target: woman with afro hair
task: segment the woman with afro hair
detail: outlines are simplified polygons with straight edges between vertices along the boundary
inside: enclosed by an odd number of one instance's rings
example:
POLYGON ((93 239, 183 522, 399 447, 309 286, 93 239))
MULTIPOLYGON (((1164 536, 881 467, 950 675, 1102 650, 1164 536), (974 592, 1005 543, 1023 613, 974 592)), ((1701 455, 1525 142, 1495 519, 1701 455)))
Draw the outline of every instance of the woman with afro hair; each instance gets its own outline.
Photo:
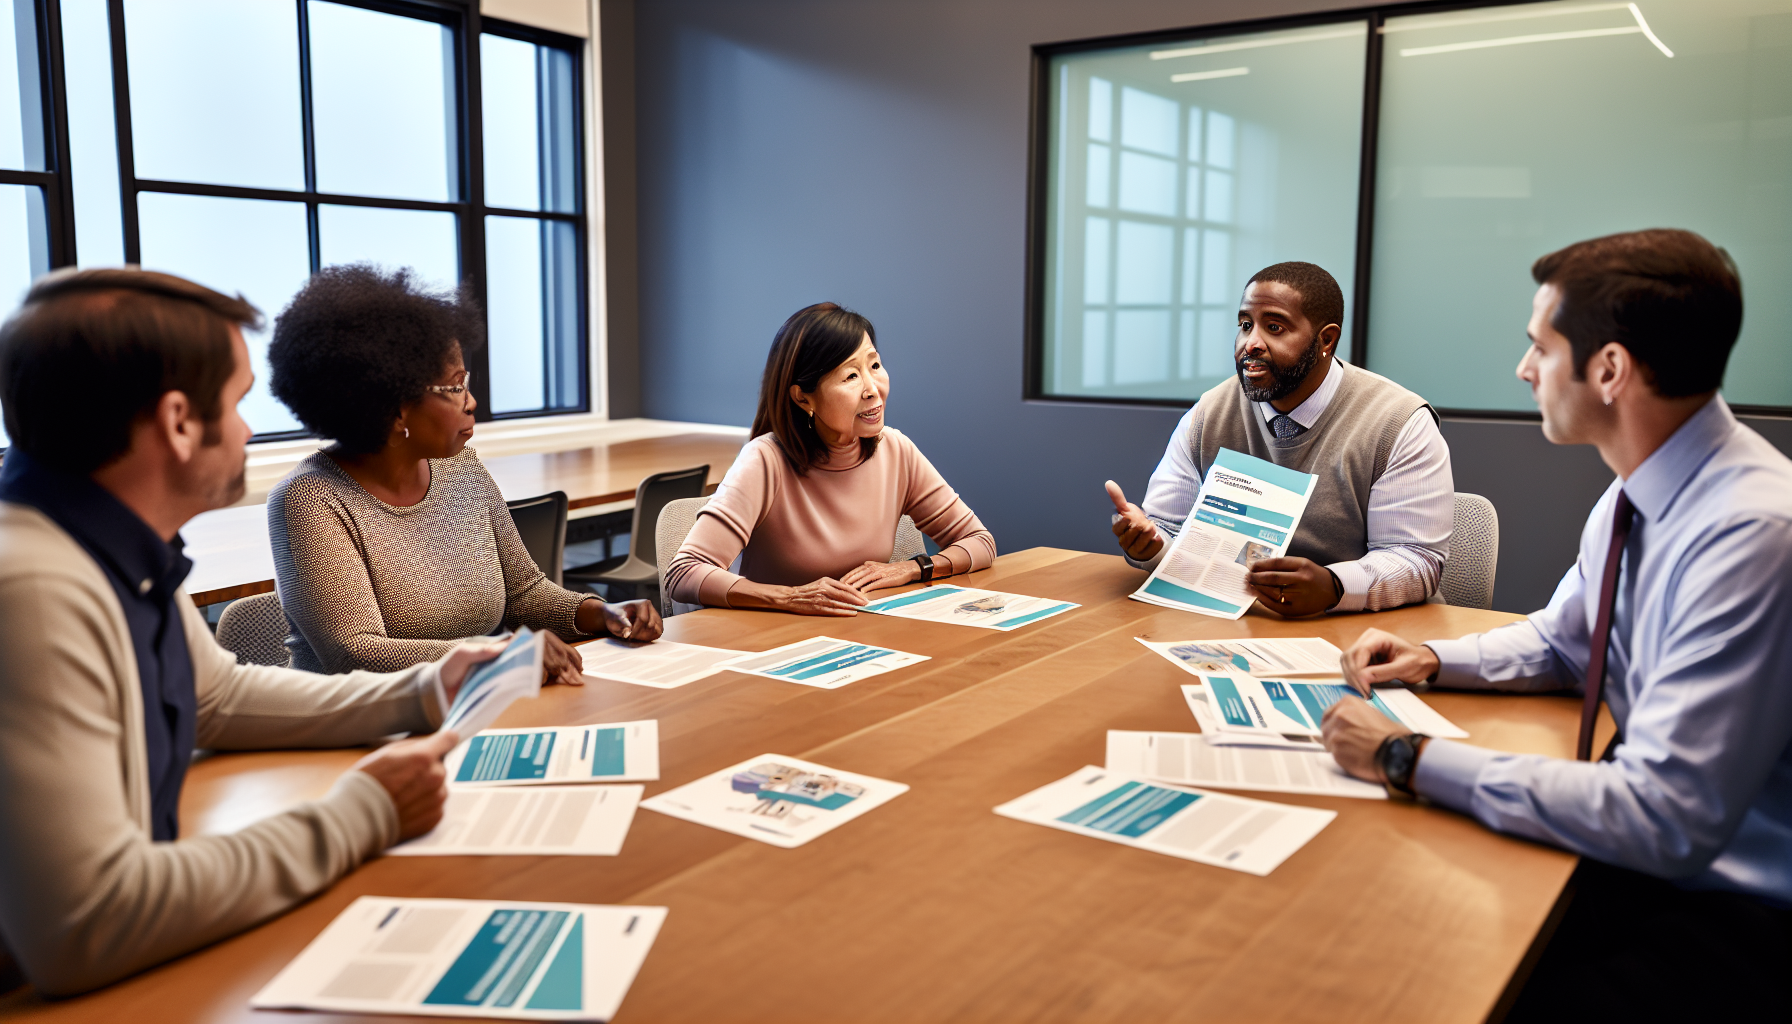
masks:
POLYGON ((658 611, 646 600, 607 605, 595 596, 563 589, 547 579, 523 546, 502 494, 469 444, 476 406, 463 354, 484 335, 479 313, 465 294, 437 294, 419 286, 407 269, 387 274, 368 264, 327 267, 312 278, 277 319, 269 352, 272 391, 309 430, 334 442, 303 461, 273 489, 267 506, 277 588, 291 628, 287 641, 295 667, 320 672, 391 671, 438 658, 462 639, 520 625, 547 632, 546 682, 579 683, 581 659, 566 643, 606 634, 652 641, 662 632, 658 611))

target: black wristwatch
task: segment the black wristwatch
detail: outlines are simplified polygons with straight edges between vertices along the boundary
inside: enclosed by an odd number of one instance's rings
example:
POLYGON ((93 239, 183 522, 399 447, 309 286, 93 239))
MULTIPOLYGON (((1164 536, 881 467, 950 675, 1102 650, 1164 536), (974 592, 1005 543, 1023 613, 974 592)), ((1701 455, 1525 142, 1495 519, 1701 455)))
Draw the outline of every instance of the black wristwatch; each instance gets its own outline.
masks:
POLYGON ((1401 735, 1390 736, 1382 742, 1375 755, 1375 762, 1390 788, 1409 796, 1415 795, 1411 785, 1411 778, 1419 756, 1421 745, 1431 737, 1415 732, 1401 735))
POLYGON ((923 553, 913 556, 911 560, 915 562, 921 568, 921 576, 919 582, 925 584, 932 580, 934 573, 934 560, 928 555, 923 553))

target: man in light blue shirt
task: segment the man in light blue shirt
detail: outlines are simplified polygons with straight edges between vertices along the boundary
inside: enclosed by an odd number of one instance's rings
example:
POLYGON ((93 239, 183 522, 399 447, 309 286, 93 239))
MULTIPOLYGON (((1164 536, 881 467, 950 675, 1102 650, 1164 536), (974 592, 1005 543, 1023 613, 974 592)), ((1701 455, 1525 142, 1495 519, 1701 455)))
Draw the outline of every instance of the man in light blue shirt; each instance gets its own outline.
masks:
MULTIPOLYGON (((1491 828, 1565 848, 1589 858, 1576 877, 1574 902, 1508 1020, 1714 1018, 1792 1013, 1792 680, 1792 461, 1736 419, 1716 391, 1741 323, 1741 285, 1726 254, 1688 231, 1645 231, 1582 242, 1539 260, 1529 347, 1517 372, 1531 386, 1552 443, 1593 443, 1618 478, 1595 507, 1583 532, 1579 557, 1544 610, 1489 633, 1417 645, 1373 629, 1344 655, 1344 672, 1359 689, 1395 681, 1502 690, 1586 690, 1583 737, 1602 693, 1620 734, 1603 760, 1514 755, 1409 733, 1357 700, 1336 704, 1325 720, 1326 745, 1346 770, 1473 816, 1491 828)), ((1550 500, 1548 480, 1538 480, 1536 501, 1550 500)))

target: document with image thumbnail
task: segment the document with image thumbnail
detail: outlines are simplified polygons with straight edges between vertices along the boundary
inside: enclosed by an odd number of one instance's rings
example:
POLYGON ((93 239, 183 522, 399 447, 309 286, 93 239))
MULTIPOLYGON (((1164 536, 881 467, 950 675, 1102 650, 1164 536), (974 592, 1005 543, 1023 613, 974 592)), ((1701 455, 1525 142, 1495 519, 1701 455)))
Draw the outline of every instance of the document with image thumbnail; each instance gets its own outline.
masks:
POLYGON ((1007 631, 1080 607, 1075 603, 946 585, 938 585, 874 601, 864 607, 862 611, 924 621, 941 622, 1007 631))
POLYGON ((429 833, 391 848, 387 853, 396 856, 533 855, 615 856, 620 852, 645 787, 638 785, 584 785, 517 788, 449 788, 442 821, 429 833))
POLYGON ((498 657, 470 669, 446 714, 441 729, 454 731, 463 738, 473 736, 490 726, 509 705, 519 698, 533 698, 538 695, 542 679, 545 636, 522 626, 498 657))
POLYGON ((1286 750, 1255 746, 1226 746, 1213 744, 1207 735, 1195 733, 1108 731, 1106 765, 1111 771, 1165 782, 1222 788, 1386 800, 1387 794, 1382 786, 1354 778, 1343 771, 1325 750, 1286 750))
POLYGON ((1257 597, 1246 586, 1247 565, 1259 559, 1284 556, 1318 478, 1222 447, 1207 474, 1188 518, 1147 581, 1130 597, 1148 603, 1230 619, 1240 618, 1257 597))
POLYGON ((252 1008, 557 1021, 606 1021, 615 1015, 666 918, 668 908, 448 899, 415 899, 363 896, 355 900, 249 1002, 252 1008))
POLYGON ((759 654, 743 655, 724 664, 725 669, 821 688, 833 689, 876 675, 931 659, 927 657, 855 642, 818 637, 787 645, 759 654))
MULTIPOLYGON (((1201 675, 1221 732, 1260 734, 1319 736, 1325 710, 1341 699, 1364 699, 1341 681, 1308 681, 1261 679, 1241 675, 1201 675)), ((1387 717, 1411 729, 1433 736, 1456 739, 1469 735, 1429 707, 1408 689, 1375 688, 1368 702, 1387 717)))
POLYGON ((450 787, 482 787, 655 780, 659 778, 657 719, 631 722, 579 726, 489 729, 461 743, 445 757, 450 787))
POLYGON ((587 676, 653 688, 674 688, 699 680, 720 671, 724 662, 741 657, 748 652, 679 643, 662 639, 649 643, 636 643, 606 637, 577 646, 582 658, 582 673, 587 676))
POLYGON ((1189 860, 1263 876, 1270 873, 1329 824, 1337 812, 1272 803, 1154 782, 1092 765, 994 809, 1003 816, 1189 860))
POLYGON ((1320 751, 1324 749, 1319 737, 1258 732, 1244 732, 1222 731, 1217 717, 1212 710, 1206 689, 1198 684, 1188 684, 1180 687, 1187 704, 1201 731, 1213 746, 1244 746, 1303 751, 1320 751))
POLYGON ((1260 677, 1298 677, 1303 676, 1338 677, 1342 651, 1323 638, 1273 638, 1158 642, 1139 637, 1138 642, 1191 674, 1239 672, 1260 677))
POLYGON ((860 816, 909 790, 906 784, 855 774, 776 754, 766 754, 748 760, 642 802, 643 808, 784 848, 795 848, 860 816))

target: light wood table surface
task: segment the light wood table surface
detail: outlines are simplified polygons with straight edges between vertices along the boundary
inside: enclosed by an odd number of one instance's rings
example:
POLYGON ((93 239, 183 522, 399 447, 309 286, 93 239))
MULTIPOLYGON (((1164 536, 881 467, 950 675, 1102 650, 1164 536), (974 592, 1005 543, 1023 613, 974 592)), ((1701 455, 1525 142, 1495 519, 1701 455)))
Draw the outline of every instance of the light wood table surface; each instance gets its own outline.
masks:
MULTIPOLYGON (((618 1022, 1198 1021, 1482 1021, 1494 1006, 1554 907, 1577 860, 1563 852, 1494 834, 1451 812, 1408 803, 1256 793, 1244 795, 1338 810, 1330 826, 1265 879, 997 817, 991 808, 1105 757, 1106 729, 1195 731, 1178 688, 1189 676, 1133 640, 1319 635, 1343 647, 1371 623, 1417 641, 1493 628, 1516 616, 1435 605, 1290 623, 1254 615, 1233 623, 1126 600, 1142 576, 1115 557, 1038 548, 1008 555, 963 583, 1079 602, 1084 607, 1010 633, 868 615, 834 620, 710 609, 668 620, 668 639, 757 651, 823 634, 931 655, 933 660, 830 691, 725 672, 671 691, 604 683, 552 688, 509 709, 501 726, 659 719, 662 780, 646 785, 649 797, 752 756, 773 752, 910 784, 909 793, 798 850, 784 850, 641 810, 619 857, 378 858, 291 914, 90 996, 51 1005, 14 998, 5 1015, 34 1020, 275 1020, 247 1000, 360 894, 667 905, 671 915, 617 1017, 618 1022)), ((183 835, 229 830, 324 791, 359 751, 223 754, 193 766, 182 802, 183 835)), ((1424 698, 1487 747, 1571 757, 1579 706, 1565 697, 1438 694, 1424 698)))
MULTIPOLYGON (((483 460, 507 501, 558 491, 568 493, 570 511, 613 505, 631 506, 639 482, 653 474, 709 464, 704 494, 711 493, 732 464, 746 438, 716 433, 692 433, 587 446, 566 451, 498 456, 483 460)), ((202 606, 273 591, 274 573, 266 520, 266 506, 259 504, 216 510, 195 518, 180 532, 187 543, 186 554, 196 563, 186 586, 195 604, 202 606)))

